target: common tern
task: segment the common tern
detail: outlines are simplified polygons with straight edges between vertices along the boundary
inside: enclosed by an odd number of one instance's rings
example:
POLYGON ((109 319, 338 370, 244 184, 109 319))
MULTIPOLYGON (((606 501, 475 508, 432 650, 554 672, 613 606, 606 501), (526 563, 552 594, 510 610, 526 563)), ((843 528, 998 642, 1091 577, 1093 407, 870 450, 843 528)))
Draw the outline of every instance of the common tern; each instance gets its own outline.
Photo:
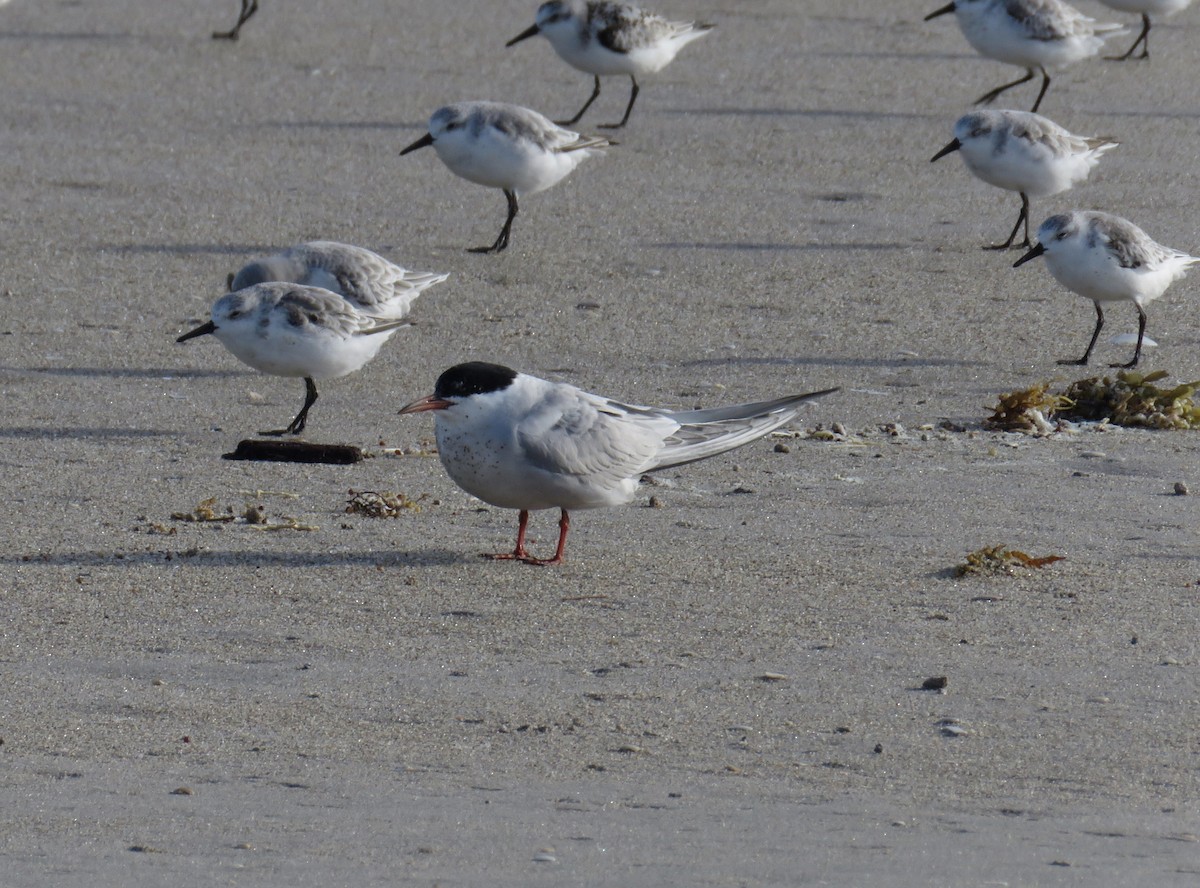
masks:
POLYGON ((439 458, 452 480, 470 494, 497 507, 519 510, 518 534, 514 551, 484 557, 519 560, 531 564, 561 564, 572 511, 628 503, 634 496, 642 474, 704 459, 753 442, 792 420, 806 403, 838 390, 830 389, 761 402, 700 410, 678 411, 630 405, 491 363, 471 362, 453 366, 438 377, 433 394, 406 405, 400 414, 434 411, 439 458), (555 554, 549 559, 536 558, 526 550, 525 539, 530 511, 560 508, 559 535, 555 554))

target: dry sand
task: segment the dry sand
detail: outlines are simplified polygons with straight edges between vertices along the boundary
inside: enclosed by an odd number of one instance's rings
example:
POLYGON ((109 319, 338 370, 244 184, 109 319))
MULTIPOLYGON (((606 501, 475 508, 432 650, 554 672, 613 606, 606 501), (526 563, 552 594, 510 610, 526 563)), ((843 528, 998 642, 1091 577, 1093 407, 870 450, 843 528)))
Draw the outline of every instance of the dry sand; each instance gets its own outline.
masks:
MULTIPOLYGON (((541 40, 502 46, 533 20, 533 0, 397 3, 380 0, 267 1, 235 45, 208 39, 235 19, 238 3, 16 0, 0 9, 0 380, 4 476, 0 672, 0 882, 7 886, 184 885, 628 886, 633 885, 1194 885, 1200 873, 1197 497, 1171 494, 1177 480, 1199 488, 1194 434, 1096 429, 1038 439, 980 429, 999 392, 1074 375, 1053 361, 1083 351, 1093 311, 1034 264, 978 248, 1007 234, 1019 201, 973 180, 956 158, 928 163, 972 98, 1016 73, 974 55, 950 18, 921 22, 937 2, 675 2, 656 7, 720 25, 645 87, 621 145, 523 206, 508 253, 490 258, 463 252, 496 236, 504 199, 452 176, 430 151, 398 158, 436 106, 469 97, 514 100, 558 117, 574 112, 591 87, 541 40), (435 458, 387 454, 429 446, 431 423, 395 412, 463 359, 491 359, 618 397, 662 406, 729 403, 840 384, 803 425, 844 423, 852 441, 773 440, 665 475, 632 506, 578 515, 562 569, 481 562, 476 553, 511 545, 516 515, 482 507, 448 482, 435 458), (175 345, 247 258, 315 237, 361 243, 413 268, 453 272, 416 304, 416 321, 359 374, 322 385, 309 440, 364 445, 378 456, 352 468, 222 461, 238 439, 287 421, 302 401, 300 381, 258 376, 209 339, 175 345), (958 579, 949 570, 970 551, 999 543, 1066 560, 1019 578, 958 579), (207 499, 320 528, 274 531, 172 520, 207 499), (389 521, 343 513, 351 487, 423 497, 421 510, 389 521), (930 676, 947 676, 945 693, 919 690, 930 676)), ((1074 206, 1118 211, 1170 246, 1200 251, 1195 48, 1200 18, 1195 8, 1153 29, 1151 63, 1083 63, 1057 76, 1042 111, 1072 130, 1120 138, 1087 185, 1033 205, 1034 219, 1074 206)), ((1150 307, 1148 368, 1200 379, 1195 273, 1150 307)), ((613 79, 579 129, 618 117, 628 85, 613 79)), ((1134 329, 1132 307, 1116 306, 1105 335, 1134 329)), ((553 543, 553 514, 534 518, 540 547, 553 543)), ((1097 360, 1126 360, 1129 347, 1101 343, 1097 360)))

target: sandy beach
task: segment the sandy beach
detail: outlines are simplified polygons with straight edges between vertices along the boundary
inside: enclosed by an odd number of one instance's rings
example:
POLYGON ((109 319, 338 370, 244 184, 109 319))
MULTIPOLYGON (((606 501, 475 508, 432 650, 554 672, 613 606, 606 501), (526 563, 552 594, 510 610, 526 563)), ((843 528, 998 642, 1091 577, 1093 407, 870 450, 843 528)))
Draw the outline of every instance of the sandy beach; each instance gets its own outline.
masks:
MULTIPOLYGON (((939 3, 671 0, 652 9, 718 25, 643 87, 620 143, 551 190, 523 199, 507 253, 475 256, 505 220, 503 195, 454 177, 430 150, 399 157, 438 106, 463 99, 504 99, 562 118, 579 109, 592 85, 539 38, 503 47, 534 20, 533 0, 265 2, 235 44, 209 38, 236 20, 238 0, 183 4, 17 0, 0 5, 0 375, 4 553, 0 555, 0 881, 6 886, 759 886, 1194 885, 1200 876, 1200 576, 1196 434, 1093 426, 1037 438, 982 427, 1001 392, 1100 374, 1132 351, 1108 338, 1137 329, 1133 305, 1113 306, 1090 369, 1055 365, 1086 346, 1094 309, 1018 253, 980 250, 1009 232, 1021 201, 973 178, 956 156, 929 163, 973 98, 1021 72, 977 56, 949 16, 922 22, 939 3), (468 497, 441 470, 428 417, 397 417, 447 366, 486 359, 638 404, 709 407, 840 385, 785 435, 658 476, 630 506, 576 513, 564 566, 544 569, 478 558, 513 544, 517 516, 468 497), (305 439, 363 447, 371 458, 350 467, 222 460, 239 440, 286 423, 302 403, 303 383, 253 372, 208 336, 178 345, 247 260, 314 238, 354 242, 412 269, 451 273, 416 302, 412 320, 362 372, 322 384, 305 439), (955 577, 968 552, 997 544, 1063 560, 1013 576, 955 577), (415 504, 393 519, 346 512, 354 491, 397 492, 415 504), (184 520, 205 505, 224 521, 184 520), (257 505, 267 526, 241 518, 257 505)), ((1033 204, 1033 222, 1068 208, 1103 209, 1131 219, 1162 243, 1199 255, 1196 60, 1200 10, 1154 24, 1150 62, 1085 61, 1057 74, 1040 111, 1074 132, 1120 140, 1084 185, 1033 204)), ((1200 379, 1199 273, 1151 304, 1143 367, 1179 383, 1200 379)), ((612 77, 577 130, 620 117, 629 82, 612 77)), ((539 551, 553 547, 556 514, 536 513, 530 529, 539 551)), ((1106 21, 1137 19, 1082 0, 1080 9, 1106 21)), ((1037 89, 1010 92, 1000 106, 1028 109, 1037 89)))

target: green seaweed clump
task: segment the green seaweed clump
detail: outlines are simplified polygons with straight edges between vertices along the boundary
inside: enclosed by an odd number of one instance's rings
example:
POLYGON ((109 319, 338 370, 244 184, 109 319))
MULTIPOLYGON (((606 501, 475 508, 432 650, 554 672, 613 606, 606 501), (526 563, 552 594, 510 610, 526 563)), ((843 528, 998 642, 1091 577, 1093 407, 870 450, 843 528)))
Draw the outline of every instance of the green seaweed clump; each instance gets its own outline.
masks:
POLYGON ((1025 389, 1001 395, 998 406, 994 410, 993 415, 984 421, 984 427, 1008 431, 1021 431, 1046 434, 1054 429, 1048 421, 1049 417, 1069 406, 1063 396, 1049 393, 1051 382, 1044 382, 1025 389))
POLYGON ((1106 419, 1121 426, 1184 430, 1200 428, 1200 409, 1193 397, 1200 385, 1200 381, 1182 384, 1169 389, 1160 388, 1153 383, 1168 377, 1167 371, 1161 370, 1146 374, 1119 370, 1114 381, 1107 377, 1080 380, 1071 384, 1063 397, 1072 405, 1060 414, 1064 418, 1077 421, 1097 421, 1106 419))
POLYGON ((1200 406, 1193 397, 1200 387, 1200 381, 1182 384, 1167 390, 1154 384, 1169 375, 1164 369, 1145 374, 1123 369, 1112 377, 1093 377, 1071 383, 1063 394, 1050 393, 1051 382, 1041 383, 1026 389, 1002 395, 992 415, 983 422, 985 428, 1046 434, 1056 430, 1051 420, 1082 422, 1107 421, 1115 425, 1168 430, 1200 429, 1200 406))

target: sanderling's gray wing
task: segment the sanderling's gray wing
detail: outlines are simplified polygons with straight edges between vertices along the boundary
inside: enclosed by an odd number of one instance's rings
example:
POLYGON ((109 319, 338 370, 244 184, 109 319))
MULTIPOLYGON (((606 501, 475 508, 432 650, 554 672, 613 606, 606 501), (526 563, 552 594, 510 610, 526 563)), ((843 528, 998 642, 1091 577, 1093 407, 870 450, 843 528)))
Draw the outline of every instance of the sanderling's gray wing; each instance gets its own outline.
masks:
POLYGON ((592 149, 603 153, 603 149, 619 143, 604 137, 585 135, 562 129, 554 150, 563 153, 576 151, 584 149, 592 149))
POLYGON ((591 4, 587 24, 588 30, 601 45, 614 52, 627 53, 635 49, 656 44, 694 30, 698 31, 709 30, 713 26, 691 22, 673 22, 653 13, 620 3, 601 2, 591 4))
POLYGON ((1079 36, 1083 37, 1124 28, 1120 25, 1101 24, 1060 0, 1004 0, 1005 9, 1010 16, 1021 24, 1031 39, 1046 41, 1062 40, 1071 37, 1079 36))
POLYGON ((321 328, 341 338, 359 335, 369 335, 388 331, 408 324, 401 320, 383 320, 365 315, 357 310, 339 294, 319 287, 279 284, 275 295, 273 313, 277 313, 282 321, 289 326, 302 330, 306 328, 321 328))
POLYGON ((1077 144, 1081 145, 1082 141, 1054 122, 1033 113, 1011 112, 1004 112, 1008 132, 1012 137, 1024 140, 1032 144, 1045 144, 1054 155, 1062 156, 1077 152, 1077 144))
POLYGON ((1086 242, 1089 247, 1104 246, 1123 268, 1135 269, 1148 266, 1153 267, 1174 256, 1176 252, 1155 242, 1139 228, 1125 219, 1107 214, 1096 214, 1089 220, 1086 242))
POLYGON ((471 110, 466 119, 466 125, 473 137, 480 138, 486 129, 491 128, 516 141, 527 141, 539 147, 548 149, 552 147, 548 139, 556 126, 542 115, 531 109, 516 105, 491 102, 478 102, 470 105, 471 110))
POLYGON ((1102 149, 1107 150, 1117 146, 1121 143, 1114 138, 1105 136, 1089 137, 1082 137, 1076 136, 1076 138, 1083 142, 1088 150, 1097 151, 1102 149))
POLYGON ((589 27, 600 44, 613 52, 626 53, 641 46, 649 45, 669 36, 672 32, 670 23, 653 13, 616 3, 596 3, 589 12, 589 27))
POLYGON ((1056 123, 1038 115, 1022 112, 1000 112, 1005 114, 1009 130, 1013 137, 1023 139, 1032 144, 1040 144, 1045 146, 1053 156, 1063 158, 1101 149, 1106 150, 1119 144, 1116 140, 1108 137, 1086 137, 1075 135, 1056 123))
MULTIPOLYGON (((311 269, 322 271, 336 282, 338 291, 365 313, 379 317, 398 318, 407 314, 411 304, 424 289, 447 278, 449 274, 411 272, 365 248, 337 242, 316 241, 299 245, 285 253, 311 269)), ((314 274, 311 283, 323 283, 314 274)))
POLYGON ((512 139, 525 141, 547 152, 565 152, 591 148, 600 149, 614 143, 604 137, 594 136, 585 136, 560 126, 534 110, 520 106, 495 103, 479 103, 479 108, 472 116, 471 126, 476 134, 486 127, 492 127, 512 139))

